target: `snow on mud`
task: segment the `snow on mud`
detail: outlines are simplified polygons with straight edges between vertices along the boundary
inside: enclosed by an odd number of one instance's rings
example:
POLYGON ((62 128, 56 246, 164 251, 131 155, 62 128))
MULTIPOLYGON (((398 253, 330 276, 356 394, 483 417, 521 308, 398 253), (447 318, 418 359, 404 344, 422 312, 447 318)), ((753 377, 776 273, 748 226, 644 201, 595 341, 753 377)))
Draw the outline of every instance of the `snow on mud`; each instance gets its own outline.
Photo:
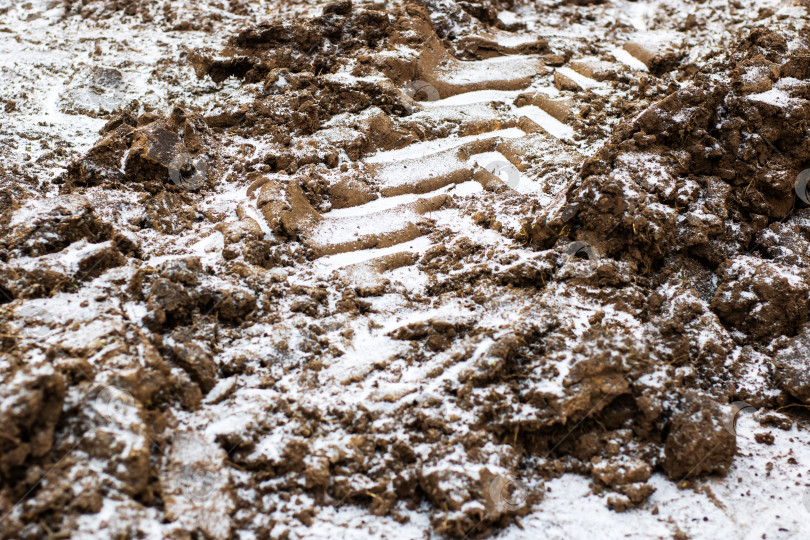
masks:
POLYGON ((0 538, 538 538, 802 538, 810 535, 810 324, 810 47, 806 1, 545 1, 281 2, 261 0, 0 0, 0 538))

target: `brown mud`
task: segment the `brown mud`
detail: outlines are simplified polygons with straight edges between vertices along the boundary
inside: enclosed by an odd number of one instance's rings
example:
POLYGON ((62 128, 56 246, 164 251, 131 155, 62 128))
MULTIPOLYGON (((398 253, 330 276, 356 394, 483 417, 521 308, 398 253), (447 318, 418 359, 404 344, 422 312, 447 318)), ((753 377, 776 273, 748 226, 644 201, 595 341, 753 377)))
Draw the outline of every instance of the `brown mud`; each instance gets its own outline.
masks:
MULTIPOLYGON (((374 7, 339 1, 304 21, 280 17, 233 31, 223 50, 196 49, 186 58, 200 79, 237 80, 243 93, 206 110, 182 104, 164 112, 121 109, 112 114, 98 141, 55 180, 50 206, 31 210, 37 194, 16 197, 10 184, 0 190, 0 337, 4 359, 0 389, 0 508, 3 538, 37 538, 76 527, 81 515, 99 512, 106 496, 117 501, 125 536, 139 537, 156 514, 172 538, 228 538, 239 528, 266 538, 295 523, 309 526, 328 508, 353 505, 400 522, 427 504, 434 532, 458 538, 488 536, 542 506, 544 483, 565 473, 586 474, 614 511, 645 506, 654 472, 680 483, 727 472, 735 459, 732 401, 771 411, 761 421, 790 427, 792 419, 776 409, 810 402, 807 347, 810 282, 810 209, 793 190, 796 176, 810 165, 810 45, 807 29, 750 30, 728 50, 696 68, 677 47, 625 46, 650 69, 641 75, 600 60, 569 61, 587 50, 565 50, 543 38, 508 47, 499 36, 524 29, 497 19, 504 2, 417 2, 374 7), (398 186, 384 183, 421 162, 367 163, 362 158, 417 143, 528 125, 515 121, 422 123, 412 118, 426 107, 401 89, 412 81, 425 81, 444 98, 478 90, 525 91, 536 77, 547 77, 563 94, 556 100, 532 91, 514 98, 514 106, 536 105, 598 147, 593 153, 550 138, 538 123, 524 139, 485 141, 439 154, 442 162, 459 160, 456 169, 398 186), (330 371, 352 348, 358 328, 378 329, 383 300, 394 296, 405 310, 465 302, 477 316, 438 314, 385 329, 395 348, 356 370, 330 371), (404 204, 348 239, 324 240, 323 228, 355 224, 326 214, 394 196, 421 195, 473 180, 486 188, 472 200, 441 193, 404 204), (541 206, 465 157, 497 149, 520 169, 561 187, 541 206), (239 427, 199 440, 186 432, 193 414, 238 414, 224 407, 244 388, 271 392, 239 427), (432 245, 422 253, 402 251, 348 266, 333 279, 290 277, 324 257, 405 243, 425 237, 432 245), (53 297, 77 312, 68 324, 52 321, 41 336, 25 334, 27 321, 53 297), (622 96, 598 95, 551 73, 560 64, 624 90, 622 96), (202 503, 190 504, 182 495, 189 466, 213 478, 202 503), (225 187, 244 190, 229 218, 204 200, 225 187), (318 398, 317 390, 331 377, 367 401, 318 398), (438 221, 444 211, 455 211, 480 229, 478 237, 456 232, 438 221), (217 264, 178 245, 222 237, 217 264), (507 72, 474 79, 479 63, 520 54, 507 72), (426 277, 423 292, 409 291, 392 273, 410 267, 426 277), (419 386, 387 384, 392 377, 425 366, 419 386), (92 327, 91 340, 57 339, 69 332, 92 327), (483 318, 505 310, 519 315, 488 326, 483 318), (372 227, 387 218, 401 222, 382 233, 372 227), (261 350, 245 346, 244 336, 264 340, 261 350), (491 232, 503 241, 496 248, 483 239, 491 232), (567 252, 576 241, 589 249, 567 252), (23 208, 32 218, 12 219, 23 208), (261 137, 264 153, 250 146, 261 137), (116 416, 103 412, 116 401, 116 416)), ((155 17, 147 2, 66 2, 70 11, 84 18, 136 17, 146 25, 155 17)), ((210 29, 218 20, 181 21, 167 11, 162 21, 188 31, 210 29)), ((591 2, 573 2, 564 13, 573 18, 591 2)))

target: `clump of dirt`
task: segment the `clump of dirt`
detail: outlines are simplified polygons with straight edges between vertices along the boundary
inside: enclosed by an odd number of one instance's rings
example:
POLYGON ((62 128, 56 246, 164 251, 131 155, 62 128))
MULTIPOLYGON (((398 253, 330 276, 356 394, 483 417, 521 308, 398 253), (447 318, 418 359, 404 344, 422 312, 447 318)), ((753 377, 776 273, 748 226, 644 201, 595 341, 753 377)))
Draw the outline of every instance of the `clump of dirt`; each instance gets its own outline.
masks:
POLYGON ((148 313, 144 320, 146 324, 154 330, 167 329, 181 324, 187 325, 194 310, 207 314, 216 311, 217 316, 227 321, 240 321, 257 308, 256 299, 251 290, 241 289, 232 290, 225 288, 218 290, 200 286, 205 274, 198 258, 196 258, 172 260, 156 268, 147 270, 141 269, 134 274, 128 288, 129 293, 137 300, 146 302, 148 313))
POLYGON ((58 181, 65 184, 67 192, 76 186, 86 187, 102 185, 106 187, 117 187, 122 184, 134 190, 144 190, 154 195, 166 190, 174 192, 198 190, 212 185, 216 171, 216 155, 208 126, 200 117, 177 106, 167 118, 149 111, 136 118, 126 110, 108 122, 102 130, 103 137, 86 155, 70 164, 66 173, 58 181))
POLYGON ((23 465, 29 457, 40 458, 46 455, 51 449, 53 444, 54 430, 61 415, 65 394, 65 381, 59 372, 42 359, 36 364, 25 363, 22 358, 17 358, 17 364, 4 367, 3 379, 5 383, 0 394, 0 434, 0 450, 2 454, 0 461, 0 475, 5 483, 16 482, 24 470, 23 465))

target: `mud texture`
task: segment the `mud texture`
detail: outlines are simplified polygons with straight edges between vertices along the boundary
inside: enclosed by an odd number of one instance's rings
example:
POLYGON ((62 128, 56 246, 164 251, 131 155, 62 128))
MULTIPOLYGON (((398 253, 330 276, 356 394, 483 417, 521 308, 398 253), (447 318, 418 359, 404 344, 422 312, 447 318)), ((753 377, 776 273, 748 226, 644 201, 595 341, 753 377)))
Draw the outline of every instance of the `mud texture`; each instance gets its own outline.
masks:
MULTIPOLYGON (((85 96, 129 92, 124 73, 100 66, 66 85, 60 112, 104 121, 86 152, 71 152, 52 178, 21 169, 12 154, 0 153, 0 538, 44 538, 90 530, 108 537, 223 538, 301 538, 315 524, 346 508, 402 525, 424 515, 434 534, 457 538, 488 537, 542 509, 548 481, 569 473, 586 476, 612 511, 649 511, 655 473, 686 489, 708 475, 724 476, 736 462, 735 401, 759 408, 762 425, 787 429, 801 418, 790 411, 810 405, 810 205, 797 194, 795 180, 810 164, 810 30, 804 21, 765 15, 718 38, 724 45, 692 54, 717 22, 662 13, 658 24, 682 33, 687 41, 652 45, 604 13, 609 2, 564 2, 557 6, 491 1, 298 4, 293 1, 259 17, 246 2, 227 2, 208 10, 141 1, 64 1, 61 20, 209 34, 177 57, 185 73, 164 65, 150 76, 181 95, 171 78, 208 86, 158 109, 133 101, 117 106, 85 96), (559 29, 575 23, 606 29, 642 66, 620 63, 586 40, 565 40, 499 13, 533 11, 559 29), (504 156, 524 184, 513 183, 472 159, 495 151, 504 156), (495 92, 485 103, 439 102, 479 91, 495 92), (425 156, 406 153, 416 145, 460 140, 425 156), (556 137, 560 124, 574 135, 556 137)), ((756 442, 774 444, 773 434, 761 433, 756 442)))

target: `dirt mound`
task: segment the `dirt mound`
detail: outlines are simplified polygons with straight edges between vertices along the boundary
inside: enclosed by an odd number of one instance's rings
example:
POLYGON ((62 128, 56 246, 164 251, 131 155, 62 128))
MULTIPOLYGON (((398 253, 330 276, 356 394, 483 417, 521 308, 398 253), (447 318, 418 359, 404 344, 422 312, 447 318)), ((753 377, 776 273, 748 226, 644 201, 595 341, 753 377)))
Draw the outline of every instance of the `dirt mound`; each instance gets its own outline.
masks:
POLYGON ((188 114, 177 106, 167 118, 154 113, 145 113, 136 119, 130 112, 124 112, 107 123, 102 131, 103 137, 86 155, 70 164, 66 173, 59 181, 65 183, 67 188, 102 185, 110 187, 125 184, 132 189, 145 190, 153 194, 169 189, 175 192, 200 189, 208 186, 215 167, 215 156, 210 150, 212 143, 207 124, 197 116, 188 114))
POLYGON ((610 143, 589 159, 552 213, 543 213, 526 227, 533 243, 548 247, 557 242, 561 231, 572 231, 570 239, 590 242, 603 254, 635 263, 646 273, 654 274, 668 256, 682 255, 693 259, 719 281, 712 307, 722 320, 753 339, 772 338, 776 335, 792 335, 806 319, 804 263, 788 267, 779 264, 771 231, 795 220, 807 205, 798 198, 793 186, 798 175, 810 162, 810 149, 802 124, 795 121, 810 115, 806 84, 808 45, 788 53, 785 38, 776 34, 757 30, 739 44, 728 57, 728 82, 717 82, 717 73, 696 76, 694 84, 669 96, 615 131, 610 143), (768 238, 767 252, 762 243, 768 238))

